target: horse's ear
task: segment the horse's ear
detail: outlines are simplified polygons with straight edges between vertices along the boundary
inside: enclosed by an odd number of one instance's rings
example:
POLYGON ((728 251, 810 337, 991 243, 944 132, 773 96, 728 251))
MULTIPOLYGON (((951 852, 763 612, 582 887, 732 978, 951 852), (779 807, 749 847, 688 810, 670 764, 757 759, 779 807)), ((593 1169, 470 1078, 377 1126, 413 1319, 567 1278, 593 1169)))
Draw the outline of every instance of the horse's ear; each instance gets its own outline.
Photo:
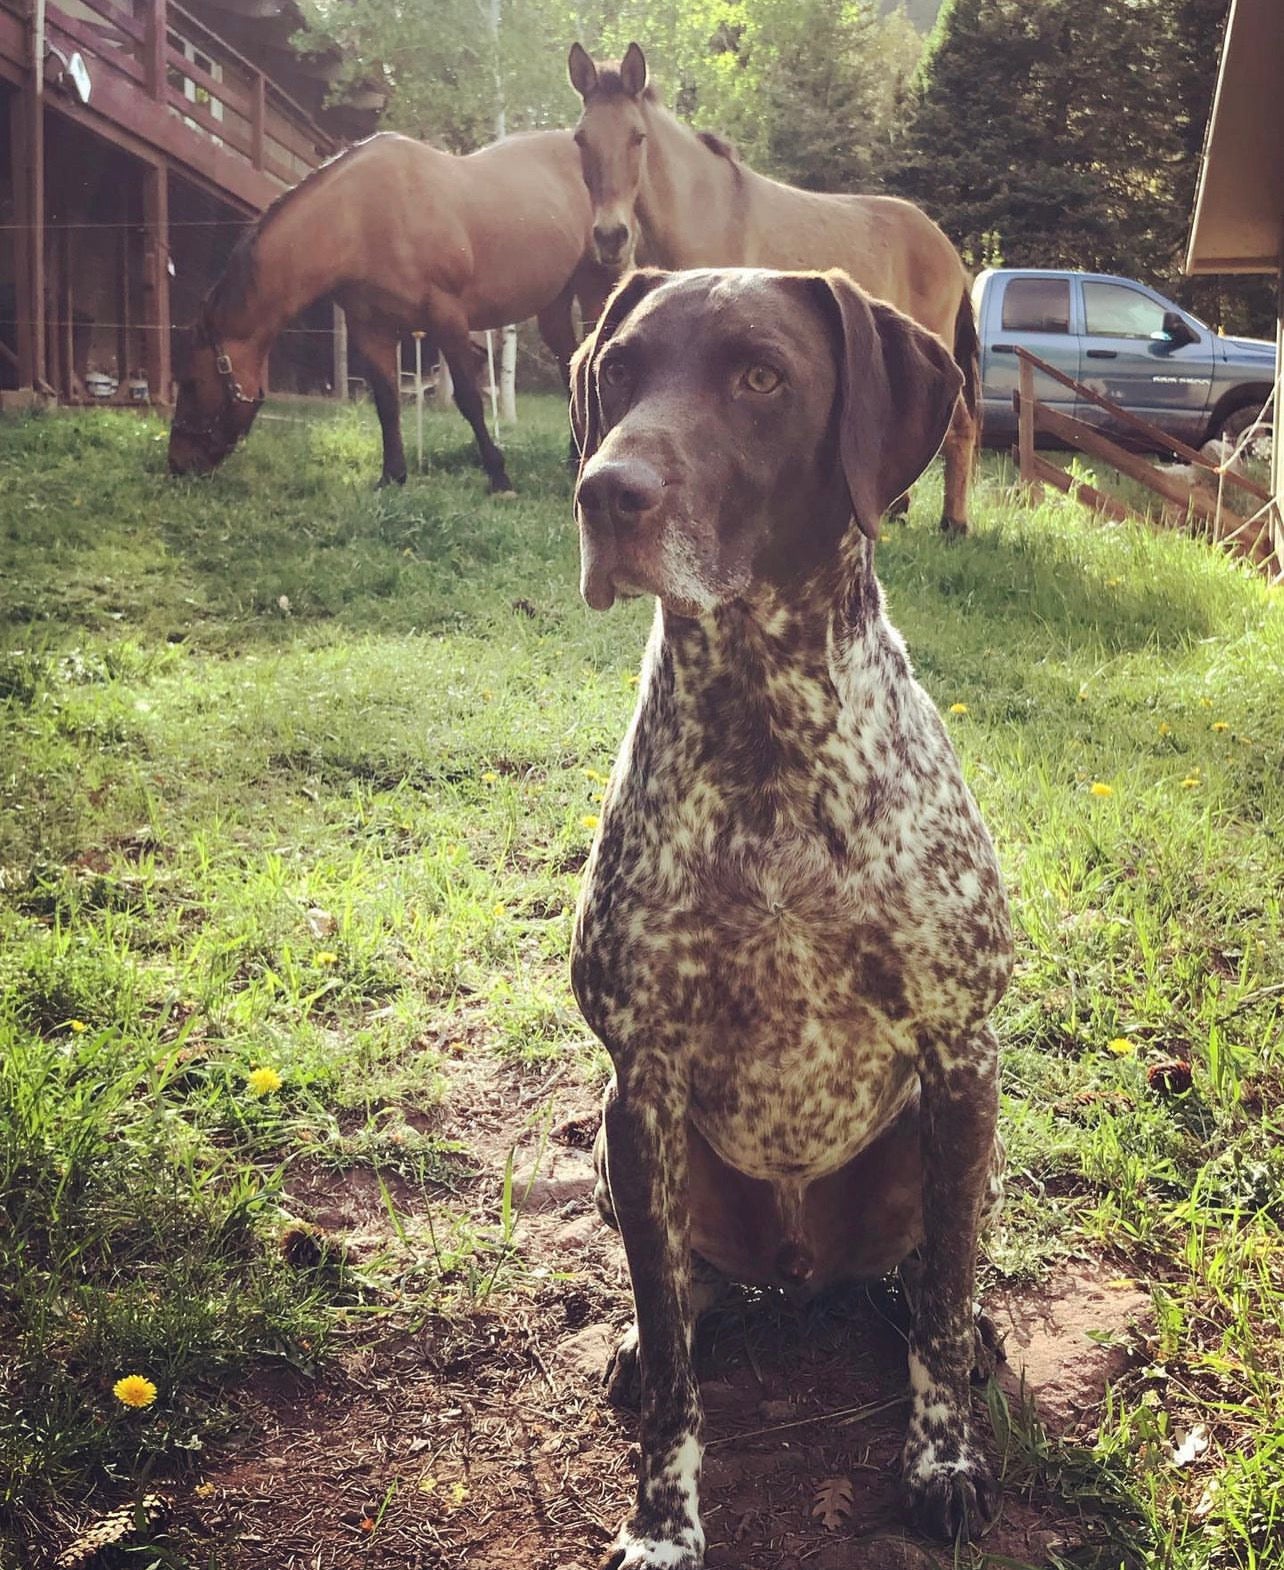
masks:
POLYGON ((627 94, 635 99, 640 97, 646 88, 648 75, 646 60, 642 48, 635 42, 630 42, 620 65, 620 78, 622 87, 627 94))
POLYGON ((576 41, 571 45, 568 56, 568 73, 571 84, 582 99, 587 99, 597 85, 598 75, 596 64, 580 42, 576 41))
POLYGON ((839 454, 855 519, 865 536, 876 539, 880 519, 894 500, 908 490, 938 451, 947 431, 963 382, 962 374, 942 340, 887 303, 867 296, 845 272, 835 269, 810 280, 834 333, 839 377, 839 454))
POLYGON ((594 329, 579 346, 572 360, 570 370, 570 419, 581 468, 596 451, 602 439, 601 412, 594 373, 598 356, 637 304, 669 276, 664 270, 647 268, 634 271, 615 290, 609 298, 594 329))

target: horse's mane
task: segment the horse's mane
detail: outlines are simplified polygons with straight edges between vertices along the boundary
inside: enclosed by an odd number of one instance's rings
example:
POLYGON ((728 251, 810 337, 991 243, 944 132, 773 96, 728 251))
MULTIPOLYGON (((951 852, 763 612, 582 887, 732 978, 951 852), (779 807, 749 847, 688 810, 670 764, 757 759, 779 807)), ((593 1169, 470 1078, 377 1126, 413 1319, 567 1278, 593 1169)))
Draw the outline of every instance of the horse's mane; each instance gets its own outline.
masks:
POLYGON ((697 139, 711 152, 717 156, 725 159, 734 165, 740 165, 740 159, 738 151, 732 144, 719 134, 708 130, 701 130, 696 132, 697 139))
POLYGON ((263 233, 300 194, 311 189, 337 167, 376 138, 370 137, 331 156, 297 183, 275 198, 237 242, 223 271, 206 296, 201 314, 207 321, 213 316, 233 315, 244 307, 255 282, 255 248, 263 233))
MULTIPOLYGON (((597 82, 593 90, 593 98, 601 97, 631 96, 624 86, 618 65, 612 64, 602 64, 598 70, 597 82)), ((693 132, 697 140, 714 155, 725 159, 733 165, 740 165, 739 155, 733 144, 716 132, 701 130, 693 132)), ((666 108, 656 88, 649 82, 641 93, 641 100, 650 106, 662 109, 666 108)))

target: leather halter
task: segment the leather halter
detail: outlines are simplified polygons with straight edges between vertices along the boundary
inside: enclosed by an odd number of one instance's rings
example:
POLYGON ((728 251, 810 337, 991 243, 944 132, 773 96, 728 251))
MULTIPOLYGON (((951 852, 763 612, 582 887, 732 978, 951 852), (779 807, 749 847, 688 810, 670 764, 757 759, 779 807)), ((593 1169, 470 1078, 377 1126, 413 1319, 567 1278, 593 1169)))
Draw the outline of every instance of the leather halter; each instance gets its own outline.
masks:
POLYGON ((207 347, 214 351, 216 369, 223 391, 223 406, 211 417, 200 422, 174 419, 171 430, 209 445, 214 437, 223 435, 220 429, 224 413, 238 405, 248 405, 257 410, 264 400, 263 390, 253 397, 246 394, 235 374, 230 358, 207 324, 199 324, 194 330, 194 344, 198 347, 207 347))

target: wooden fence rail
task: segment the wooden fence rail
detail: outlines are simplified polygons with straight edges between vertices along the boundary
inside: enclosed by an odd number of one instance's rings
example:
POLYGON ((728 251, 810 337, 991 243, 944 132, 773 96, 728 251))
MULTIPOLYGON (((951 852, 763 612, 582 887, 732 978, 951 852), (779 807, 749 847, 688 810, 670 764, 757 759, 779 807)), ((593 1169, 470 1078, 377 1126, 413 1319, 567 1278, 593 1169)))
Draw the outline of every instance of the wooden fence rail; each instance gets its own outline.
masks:
POLYGON ((1161 497, 1165 522, 1185 526, 1197 519, 1199 532, 1215 543, 1247 559, 1275 579, 1284 578, 1284 527, 1268 490, 1250 477, 1219 466, 1156 426, 1079 383, 1025 348, 1019 347, 1018 391, 1013 395, 1018 417, 1018 441, 1014 452, 1023 482, 1037 493, 1041 484, 1051 484, 1092 510, 1120 522, 1132 517, 1144 522, 1153 521, 1119 497, 1075 478, 1035 450, 1038 433, 1050 436, 1057 445, 1088 453, 1161 497), (1036 369, 1111 415, 1120 424, 1144 439, 1149 447, 1170 453, 1200 473, 1194 483, 1157 468, 1142 455, 1126 449, 1093 425, 1038 401, 1033 374, 1036 369), (1223 496, 1227 486, 1237 487, 1262 504, 1246 518, 1226 505, 1223 496))

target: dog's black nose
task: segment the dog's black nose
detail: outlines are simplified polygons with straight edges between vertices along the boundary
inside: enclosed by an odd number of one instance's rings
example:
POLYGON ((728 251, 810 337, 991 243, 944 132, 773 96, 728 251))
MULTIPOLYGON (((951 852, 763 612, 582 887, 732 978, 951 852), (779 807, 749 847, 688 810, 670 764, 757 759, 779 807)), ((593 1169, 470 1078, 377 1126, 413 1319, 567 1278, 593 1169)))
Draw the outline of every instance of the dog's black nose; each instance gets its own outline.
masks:
POLYGON ((580 481, 577 497, 581 509, 592 518, 609 518, 613 523, 628 525, 656 509, 662 500, 664 485, 660 475, 645 461, 634 457, 592 464, 580 481))
POLYGON ((608 261, 615 259, 623 252, 628 239, 628 227, 621 223, 613 225, 595 225, 593 229, 593 239, 601 260, 608 261))

